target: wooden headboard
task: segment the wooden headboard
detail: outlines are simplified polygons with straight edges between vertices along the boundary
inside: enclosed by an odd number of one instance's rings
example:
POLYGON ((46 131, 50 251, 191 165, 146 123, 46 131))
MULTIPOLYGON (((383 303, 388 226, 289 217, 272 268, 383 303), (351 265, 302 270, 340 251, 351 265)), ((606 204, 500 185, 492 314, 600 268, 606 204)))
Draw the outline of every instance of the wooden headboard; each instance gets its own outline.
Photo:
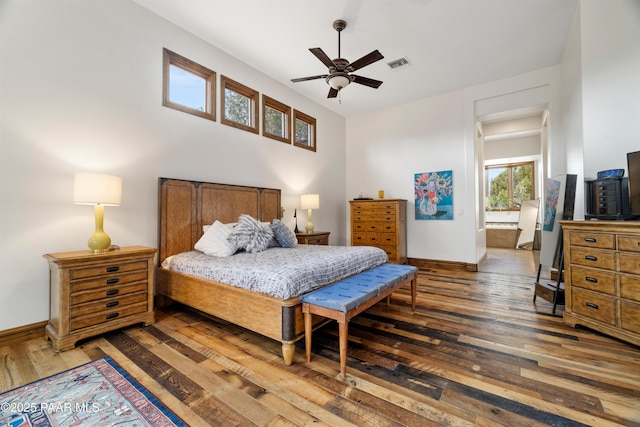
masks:
POLYGON ((201 236, 204 225, 210 225, 216 220, 226 223, 236 223, 240 214, 248 214, 261 221, 270 221, 281 217, 281 191, 277 189, 220 184, 167 178, 159 178, 158 208, 159 207, 158 229, 159 263, 169 256, 182 252, 190 251, 201 236))

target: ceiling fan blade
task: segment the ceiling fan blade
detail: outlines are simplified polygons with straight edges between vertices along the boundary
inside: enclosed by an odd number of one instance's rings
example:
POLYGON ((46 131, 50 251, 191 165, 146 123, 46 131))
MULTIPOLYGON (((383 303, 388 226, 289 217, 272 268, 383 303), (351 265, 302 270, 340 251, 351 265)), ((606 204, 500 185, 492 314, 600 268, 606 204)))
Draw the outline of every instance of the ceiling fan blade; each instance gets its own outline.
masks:
POLYGON ((351 75, 352 78, 354 83, 357 83, 377 89, 383 82, 378 80, 376 80, 369 78, 355 75, 351 75))
POLYGON ((291 79, 292 82, 298 82, 312 80, 324 78, 326 78, 329 76, 325 74, 326 75, 319 75, 306 77, 291 79))
POLYGON ((337 89, 331 88, 330 89, 327 98, 333 98, 337 97, 338 91, 337 89))
POLYGON ((318 48, 310 48, 309 50, 322 62, 328 67, 333 67, 334 65, 333 61, 331 60, 321 48, 317 47, 318 48))
POLYGON ((355 71, 368 65, 379 60, 385 57, 377 50, 375 50, 350 64, 353 71, 355 71))

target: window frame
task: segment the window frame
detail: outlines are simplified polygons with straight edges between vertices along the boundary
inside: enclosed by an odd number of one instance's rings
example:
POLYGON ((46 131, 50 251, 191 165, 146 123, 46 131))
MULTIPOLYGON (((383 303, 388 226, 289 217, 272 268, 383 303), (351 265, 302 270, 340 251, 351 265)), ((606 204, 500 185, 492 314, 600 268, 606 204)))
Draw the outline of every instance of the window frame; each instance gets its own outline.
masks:
POLYGON ((221 75, 221 118, 220 123, 256 134, 259 134, 259 92, 228 77, 221 75), (226 91, 227 89, 249 99, 251 104, 249 109, 251 126, 248 126, 226 118, 226 91))
POLYGON ((262 94, 262 136, 273 139, 287 144, 291 144, 292 120, 291 107, 266 95, 262 94), (267 107, 280 112, 285 116, 286 124, 284 125, 285 131, 285 137, 267 132, 267 122, 266 117, 267 107))
POLYGON ((513 169, 516 167, 530 165, 531 167, 531 200, 536 198, 535 175, 535 161, 525 161, 521 162, 512 162, 499 164, 485 165, 485 190, 486 194, 485 199, 485 212, 502 211, 520 211, 520 207, 513 207, 513 169), (507 188, 509 196, 507 208, 489 208, 487 205, 487 200, 490 196, 490 185, 488 177, 488 169, 498 169, 500 168, 508 169, 508 181, 507 188))
POLYGON ((189 59, 167 49, 163 47, 163 98, 162 102, 163 106, 210 120, 216 121, 216 80, 217 76, 216 72, 205 67, 189 59), (201 111, 170 100, 171 85, 170 84, 170 65, 178 67, 187 72, 195 75, 205 80, 205 111, 201 111))
POLYGON ((315 152, 317 151, 316 126, 316 119, 310 116, 295 109, 293 109, 292 136, 294 146, 306 149, 315 152), (313 141, 312 145, 304 144, 298 142, 295 135, 296 121, 298 120, 303 121, 313 128, 311 133, 312 135, 313 141))

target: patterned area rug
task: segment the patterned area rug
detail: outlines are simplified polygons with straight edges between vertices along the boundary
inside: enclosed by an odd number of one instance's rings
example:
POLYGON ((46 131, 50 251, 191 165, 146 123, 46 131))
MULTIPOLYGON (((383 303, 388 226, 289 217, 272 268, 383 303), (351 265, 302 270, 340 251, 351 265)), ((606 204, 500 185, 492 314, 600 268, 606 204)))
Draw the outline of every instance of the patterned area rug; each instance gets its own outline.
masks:
POLYGON ((108 356, 72 369, 0 394, 0 426, 22 427, 31 426, 158 426, 187 426, 181 420, 131 377, 108 356))

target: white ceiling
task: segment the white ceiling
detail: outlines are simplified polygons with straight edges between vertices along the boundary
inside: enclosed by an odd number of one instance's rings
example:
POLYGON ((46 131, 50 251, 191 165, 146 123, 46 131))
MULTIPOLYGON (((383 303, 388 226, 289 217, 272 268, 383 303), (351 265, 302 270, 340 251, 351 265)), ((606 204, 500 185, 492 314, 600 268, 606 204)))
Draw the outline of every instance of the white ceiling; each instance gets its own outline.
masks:
POLYGON ((437 95, 555 65, 560 62, 578 0, 133 0, 141 5, 295 90, 345 117, 437 95), (327 99, 328 86, 323 79, 294 83, 291 78, 325 74, 328 69, 307 49, 321 47, 331 59, 337 57, 338 34, 331 25, 337 19, 344 19, 348 24, 341 34, 341 56, 352 62, 377 48, 384 55, 384 59, 358 70, 356 74, 385 82, 378 90, 353 83, 342 90, 340 99, 327 99), (391 70, 386 63, 406 56, 410 62, 410 67, 391 70))

